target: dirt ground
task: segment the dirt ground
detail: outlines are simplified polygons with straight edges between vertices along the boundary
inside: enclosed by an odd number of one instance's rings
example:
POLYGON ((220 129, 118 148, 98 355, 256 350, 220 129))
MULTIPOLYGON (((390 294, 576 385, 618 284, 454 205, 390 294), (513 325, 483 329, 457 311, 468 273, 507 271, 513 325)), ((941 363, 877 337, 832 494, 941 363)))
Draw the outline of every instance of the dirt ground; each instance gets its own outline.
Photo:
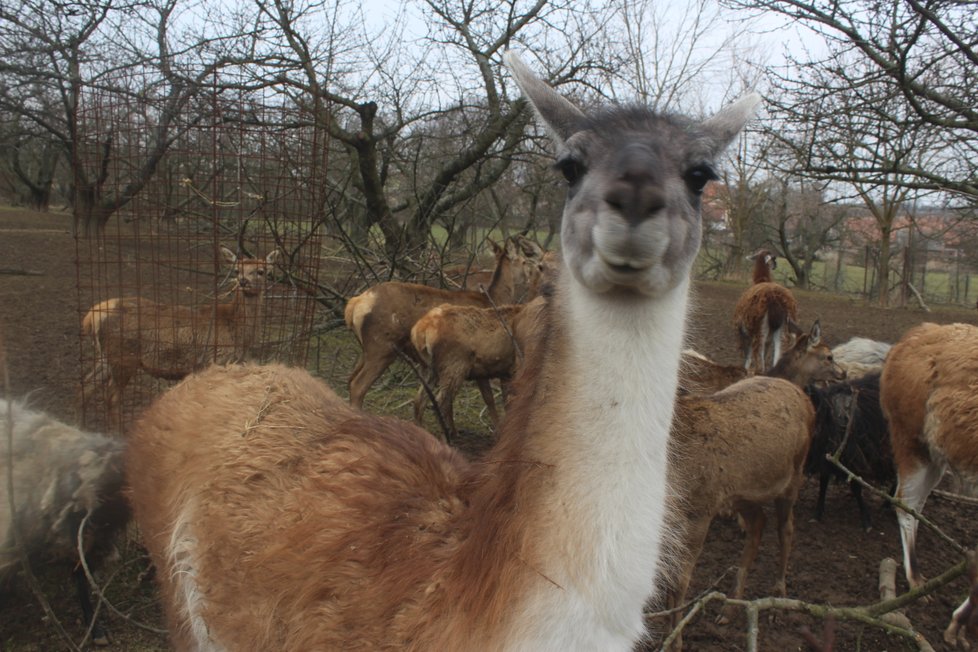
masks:
MULTIPOLYGON (((70 422, 75 419, 75 399, 79 377, 79 311, 75 291, 74 244, 68 215, 42 215, 0 208, 0 327, 8 359, 12 396, 29 396, 32 404, 70 422)), ((884 557, 900 558, 899 538, 893 513, 881 509, 879 499, 870 498, 875 507, 872 532, 860 529, 857 510, 846 488, 836 484, 830 491, 823 523, 813 521, 816 482, 807 482, 796 510, 796 545, 792 555, 788 589, 789 597, 838 606, 864 605, 876 601, 878 565, 884 557)), ((935 307, 932 313, 906 309, 879 309, 850 298, 797 291, 805 325, 819 317, 827 343, 836 344, 858 335, 893 342, 909 327, 922 321, 976 321, 975 310, 935 307)), ((702 352, 730 365, 739 363, 729 319, 742 285, 735 283, 697 283, 690 344, 702 352)), ((22 582, 0 592, 0 651, 63 649, 67 647, 22 582)), ((104 572, 113 574, 109 595, 115 607, 135 620, 161 627, 153 586, 139 577, 145 566, 134 531, 129 534, 119 562, 110 562, 104 572)), ((690 597, 712 589, 732 591, 733 575, 729 570, 739 556, 742 537, 734 519, 716 520, 690 588, 690 597)), ((917 601, 905 609, 914 626, 938 650, 947 649, 940 636, 950 614, 967 592, 964 579, 958 579, 937 592, 929 602, 917 601)), ((742 616, 725 626, 715 625, 716 607, 712 606, 686 629, 686 649, 712 652, 746 650, 745 622, 742 616)), ((821 634, 822 622, 794 614, 761 612, 760 649, 770 651, 808 650, 799 629, 805 625, 821 634)), ((976 506, 934 496, 924 512, 957 542, 970 547, 978 540, 978 528, 974 518, 976 506)), ((73 587, 64 569, 38 569, 48 599, 74 641, 82 637, 73 587)), ((837 622, 835 650, 914 650, 906 640, 881 633, 877 628, 849 621, 837 622)), ((138 627, 117 614, 108 614, 105 619, 112 636, 111 650, 166 650, 165 638, 138 627)), ((764 597, 774 582, 778 540, 769 526, 748 583, 748 598, 764 597)), ((932 578, 959 560, 951 548, 925 529, 920 536, 919 549, 924 573, 932 578)), ((897 590, 906 589, 901 571, 897 590)))

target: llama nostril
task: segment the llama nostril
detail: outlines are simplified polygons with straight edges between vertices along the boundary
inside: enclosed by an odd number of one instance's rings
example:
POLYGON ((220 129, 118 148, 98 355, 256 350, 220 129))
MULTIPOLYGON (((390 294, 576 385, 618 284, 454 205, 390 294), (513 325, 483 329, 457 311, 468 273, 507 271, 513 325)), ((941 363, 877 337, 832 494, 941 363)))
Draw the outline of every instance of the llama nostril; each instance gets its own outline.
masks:
POLYGON ((629 222, 635 224, 654 217, 664 208, 666 204, 664 196, 659 187, 650 180, 647 175, 634 175, 626 174, 613 185, 606 194, 604 199, 609 208, 618 213, 629 222))

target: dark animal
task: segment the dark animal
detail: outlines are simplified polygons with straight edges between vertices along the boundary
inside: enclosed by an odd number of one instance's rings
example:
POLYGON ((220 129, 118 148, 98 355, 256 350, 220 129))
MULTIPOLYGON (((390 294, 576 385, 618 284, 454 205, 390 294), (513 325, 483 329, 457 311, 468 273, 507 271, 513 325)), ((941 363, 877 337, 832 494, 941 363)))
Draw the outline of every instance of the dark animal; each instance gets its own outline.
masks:
MULTIPOLYGON (((876 372, 820 387, 809 385, 806 390, 815 408, 815 433, 805 469, 806 474, 819 476, 819 492, 816 507, 816 519, 822 519, 828 485, 832 478, 846 479, 847 475, 825 456, 835 454, 849 430, 846 446, 840 454, 839 460, 844 466, 867 482, 892 488, 896 478, 888 428, 880 407, 879 394, 880 373, 876 372)), ((862 485, 852 480, 848 485, 858 505, 861 525, 867 531, 871 529, 871 517, 862 495, 862 485)))

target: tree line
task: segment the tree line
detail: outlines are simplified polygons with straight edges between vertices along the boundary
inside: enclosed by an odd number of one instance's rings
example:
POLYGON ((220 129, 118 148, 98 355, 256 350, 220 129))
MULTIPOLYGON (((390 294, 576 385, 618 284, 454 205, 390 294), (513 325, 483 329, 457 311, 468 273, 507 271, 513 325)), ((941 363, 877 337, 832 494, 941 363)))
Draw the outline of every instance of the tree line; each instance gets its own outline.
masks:
MULTIPOLYGON (((493 228, 533 229, 545 239, 555 235, 562 188, 549 166, 531 113, 503 72, 499 57, 509 47, 538 53, 534 65, 551 83, 584 104, 600 100, 639 101, 664 109, 709 111, 750 87, 763 91, 766 110, 730 157, 721 191, 715 196, 726 228, 717 238, 715 269, 736 274, 746 254, 765 243, 783 250, 796 284, 806 286, 814 258, 846 237, 842 225, 854 202, 873 215, 878 232, 878 270, 889 269, 895 226, 922 204, 945 208, 958 219, 970 220, 978 193, 976 169, 976 19, 966 6, 952 1, 903 0, 886 6, 867 1, 711 0, 663 5, 645 0, 508 0, 418 0, 381 19, 347 0, 260 0, 231 6, 210 0, 98 0, 81 4, 56 0, 15 0, 0 6, 0 193, 6 201, 45 211, 53 202, 70 207, 82 228, 97 230, 147 186, 159 182, 171 146, 198 124, 216 98, 255 97, 296 112, 328 135, 327 209, 333 226, 352 247, 375 249, 405 275, 428 247, 456 247, 493 228), (129 160, 126 182, 107 185, 105 163, 120 152, 110 132, 93 142, 84 108, 92 96, 118 98, 137 113, 146 133, 137 160, 129 160), (773 59, 771 36, 761 38, 759 22, 779 16, 809 48, 791 48, 783 60, 773 59)), ((884 305, 891 290, 884 281, 875 292, 884 305)))

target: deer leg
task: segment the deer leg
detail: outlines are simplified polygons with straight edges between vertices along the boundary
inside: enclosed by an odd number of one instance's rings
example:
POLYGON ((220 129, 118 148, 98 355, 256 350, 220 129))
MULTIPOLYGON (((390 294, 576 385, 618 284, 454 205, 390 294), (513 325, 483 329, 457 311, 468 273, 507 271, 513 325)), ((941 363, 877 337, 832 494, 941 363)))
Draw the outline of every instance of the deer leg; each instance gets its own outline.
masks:
POLYGON ((128 365, 119 365, 110 368, 110 373, 107 378, 106 383, 108 393, 107 400, 107 409, 110 416, 110 420, 114 420, 114 424, 119 434, 123 433, 123 407, 122 402, 123 392, 131 380, 135 372, 133 368, 128 365))
POLYGON ((380 355, 369 355, 364 351, 362 364, 358 365, 350 379, 349 383, 350 405, 357 409, 362 409, 365 395, 373 384, 393 362, 397 355, 392 348, 380 355))
POLYGON ((460 384, 458 381, 453 380, 441 385, 436 393, 437 405, 442 417, 444 428, 444 440, 449 443, 456 438, 457 432, 454 421, 454 399, 458 391, 460 384))
MULTIPOLYGON (((669 630, 673 631, 682 619, 682 609, 697 560, 700 555, 709 530, 710 519, 705 518, 691 520, 684 535, 685 555, 677 574, 674 587, 669 590, 666 597, 666 608, 672 612, 669 617, 669 630)), ((678 632, 675 636, 669 648, 670 652, 677 652, 683 648, 682 633, 678 632)))
MULTIPOLYGON (((765 516, 762 508, 755 505, 741 505, 737 511, 739 522, 745 533, 745 541, 738 568, 733 599, 741 599, 744 593, 749 569, 756 557, 765 523, 765 516)), ((729 605, 722 609, 721 613, 715 621, 719 624, 726 624, 730 622, 732 609, 729 605)))
POLYGON ((414 420, 417 425, 423 426, 424 411, 427 403, 428 391, 434 391, 437 386, 437 379, 434 369, 429 369, 419 386, 413 405, 414 413, 414 420))
POLYGON ((745 543, 738 569, 734 595, 734 599, 741 599, 744 594, 748 572, 756 557, 766 520, 763 509, 758 506, 751 505, 743 507, 737 511, 745 532, 745 543))
MULTIPOLYGON (((896 497, 909 508, 920 514, 930 493, 939 482, 945 470, 943 465, 922 463, 910 472, 898 471, 898 482, 896 497)), ((911 588, 917 588, 925 580, 919 570, 915 549, 918 522, 916 517, 898 508, 897 515, 903 550, 903 558, 906 577, 911 588)))
POLYGON ((797 491, 793 491, 791 496, 775 499, 775 506, 779 544, 779 574, 774 587, 775 592, 781 597, 786 597, 786 580, 790 554, 793 545, 794 533, 794 523, 793 514, 794 506, 797 496, 797 491))
POLYGON ((479 379, 476 382, 482 397, 486 405, 489 416, 494 428, 498 428, 499 421, 499 417, 491 384, 489 379, 479 379))

